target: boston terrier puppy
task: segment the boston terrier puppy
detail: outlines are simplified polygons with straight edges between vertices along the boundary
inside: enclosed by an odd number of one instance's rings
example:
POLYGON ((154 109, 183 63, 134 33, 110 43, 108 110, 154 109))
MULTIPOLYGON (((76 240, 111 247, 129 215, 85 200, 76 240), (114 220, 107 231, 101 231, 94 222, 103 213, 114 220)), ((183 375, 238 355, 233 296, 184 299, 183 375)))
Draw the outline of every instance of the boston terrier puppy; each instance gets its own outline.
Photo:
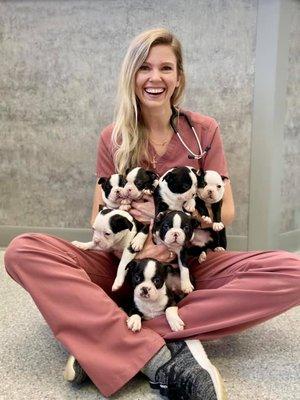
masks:
POLYGON ((224 194, 225 188, 225 181, 227 178, 221 176, 218 172, 211 170, 205 171, 201 170, 198 179, 198 185, 196 201, 196 209, 201 216, 202 220, 208 223, 213 223, 212 229, 216 231, 220 231, 224 228, 224 224, 221 221, 221 213, 222 199, 224 194), (213 217, 213 222, 210 217, 209 210, 211 210, 213 217))
POLYGON ((124 187, 126 183, 125 179, 122 175, 118 174, 113 174, 108 178, 102 177, 98 180, 98 184, 101 185, 102 191, 102 197, 106 207, 113 209, 117 209, 120 205, 123 198, 124 187))
POLYGON ((141 330, 141 322, 142 318, 148 320, 165 313, 168 323, 173 331, 179 331, 184 329, 184 323, 178 315, 178 308, 175 304, 185 296, 178 297, 168 286, 168 278, 173 275, 176 275, 175 269, 171 265, 163 264, 156 260, 151 258, 131 261, 127 266, 128 274, 133 291, 133 302, 128 312, 127 327, 134 332, 141 330))
POLYGON ((157 215, 154 221, 153 228, 153 239, 156 244, 166 244, 167 248, 177 254, 179 269, 180 269, 181 289, 184 293, 188 293, 192 292, 194 288, 190 280, 189 271, 187 265, 187 247, 193 238, 195 228, 197 228, 200 223, 189 214, 182 211, 168 211, 166 212, 162 212, 157 215))
POLYGON ((222 231, 215 231, 211 228, 196 228, 194 231, 194 235, 190 243, 190 245, 187 249, 187 255, 193 257, 197 256, 200 263, 206 260, 207 252, 209 250, 217 252, 218 251, 224 251, 227 246, 227 242, 224 228, 222 231))
POLYGON ((176 167, 169 170, 159 179, 158 184, 154 192, 155 211, 155 215, 168 210, 173 210, 193 212, 195 211, 195 197, 197 189, 197 177, 196 170, 188 166, 176 167))
POLYGON ((130 170, 130 169, 126 171, 126 183, 124 187, 123 195, 124 199, 120 208, 124 210, 130 210, 130 205, 133 200, 138 200, 142 198, 144 194, 152 194, 158 182, 158 176, 154 172, 140 167, 137 167, 130 170))
POLYGON ((122 255, 118 266, 116 278, 112 287, 112 291, 116 291, 123 285, 126 274, 126 265, 135 258, 136 253, 142 249, 149 232, 149 226, 143 224, 136 220, 126 211, 103 208, 97 215, 93 225, 93 234, 92 241, 88 242, 83 242, 73 241, 72 244, 83 250, 119 251, 122 251, 122 255))

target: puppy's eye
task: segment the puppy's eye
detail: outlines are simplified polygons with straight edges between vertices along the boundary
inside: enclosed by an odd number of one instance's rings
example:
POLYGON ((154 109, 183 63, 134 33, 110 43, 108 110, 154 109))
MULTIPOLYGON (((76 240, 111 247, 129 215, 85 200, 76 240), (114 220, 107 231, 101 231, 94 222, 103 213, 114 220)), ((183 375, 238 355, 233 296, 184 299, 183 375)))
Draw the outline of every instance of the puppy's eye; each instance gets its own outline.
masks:
POLYGON ((217 188, 220 189, 221 187, 221 185, 217 185, 217 188))
POLYGON ((155 277, 154 279, 153 277, 153 283, 156 285, 161 283, 161 279, 159 277, 155 277))
POLYGON ((140 275, 136 274, 133 276, 133 281, 138 284, 139 283, 143 280, 142 279, 140 275))

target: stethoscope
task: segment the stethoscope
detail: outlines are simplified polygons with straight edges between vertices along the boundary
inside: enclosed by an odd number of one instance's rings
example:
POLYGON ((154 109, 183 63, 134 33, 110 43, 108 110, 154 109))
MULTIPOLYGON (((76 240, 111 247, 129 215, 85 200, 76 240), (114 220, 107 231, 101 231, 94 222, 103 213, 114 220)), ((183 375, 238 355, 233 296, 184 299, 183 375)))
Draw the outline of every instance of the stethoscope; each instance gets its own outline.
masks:
POLYGON ((173 105, 172 108, 172 114, 170 120, 170 124, 174 132, 175 133, 182 144, 188 152, 188 158, 190 159, 194 159, 198 160, 200 165, 200 160, 205 156, 206 156, 211 147, 215 135, 213 135, 212 139, 209 145, 203 150, 198 136, 193 125, 192 124, 190 119, 187 115, 187 114, 179 110, 177 110, 173 105), (187 145, 184 141, 182 137, 174 123, 174 118, 182 116, 185 119, 194 135, 195 138, 198 146, 199 152, 198 154, 194 153, 187 145))

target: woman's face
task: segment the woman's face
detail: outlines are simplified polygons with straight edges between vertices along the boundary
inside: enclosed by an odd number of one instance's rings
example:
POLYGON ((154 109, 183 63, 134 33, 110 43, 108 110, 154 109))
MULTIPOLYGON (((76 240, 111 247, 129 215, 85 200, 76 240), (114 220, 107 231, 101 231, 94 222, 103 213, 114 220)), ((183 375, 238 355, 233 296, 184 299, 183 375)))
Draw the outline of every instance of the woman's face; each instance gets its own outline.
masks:
POLYGON ((171 96, 173 95, 175 88, 179 86, 179 78, 177 70, 177 62, 176 57, 172 49, 169 45, 156 45, 150 49, 147 59, 142 65, 136 74, 135 83, 135 93, 139 100, 141 108, 144 111, 156 108, 164 108, 169 109, 171 96))

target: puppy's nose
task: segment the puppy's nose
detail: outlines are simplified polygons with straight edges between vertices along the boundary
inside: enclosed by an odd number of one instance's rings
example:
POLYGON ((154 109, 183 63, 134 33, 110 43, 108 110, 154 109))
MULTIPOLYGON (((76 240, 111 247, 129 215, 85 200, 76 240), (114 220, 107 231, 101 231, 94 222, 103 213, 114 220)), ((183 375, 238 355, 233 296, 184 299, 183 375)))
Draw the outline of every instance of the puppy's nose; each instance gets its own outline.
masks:
POLYGON ((208 190, 208 194, 211 195, 213 193, 212 190, 208 190))
POLYGON ((150 288, 144 287, 142 287, 140 293, 141 296, 144 297, 148 297, 149 295, 150 288))

